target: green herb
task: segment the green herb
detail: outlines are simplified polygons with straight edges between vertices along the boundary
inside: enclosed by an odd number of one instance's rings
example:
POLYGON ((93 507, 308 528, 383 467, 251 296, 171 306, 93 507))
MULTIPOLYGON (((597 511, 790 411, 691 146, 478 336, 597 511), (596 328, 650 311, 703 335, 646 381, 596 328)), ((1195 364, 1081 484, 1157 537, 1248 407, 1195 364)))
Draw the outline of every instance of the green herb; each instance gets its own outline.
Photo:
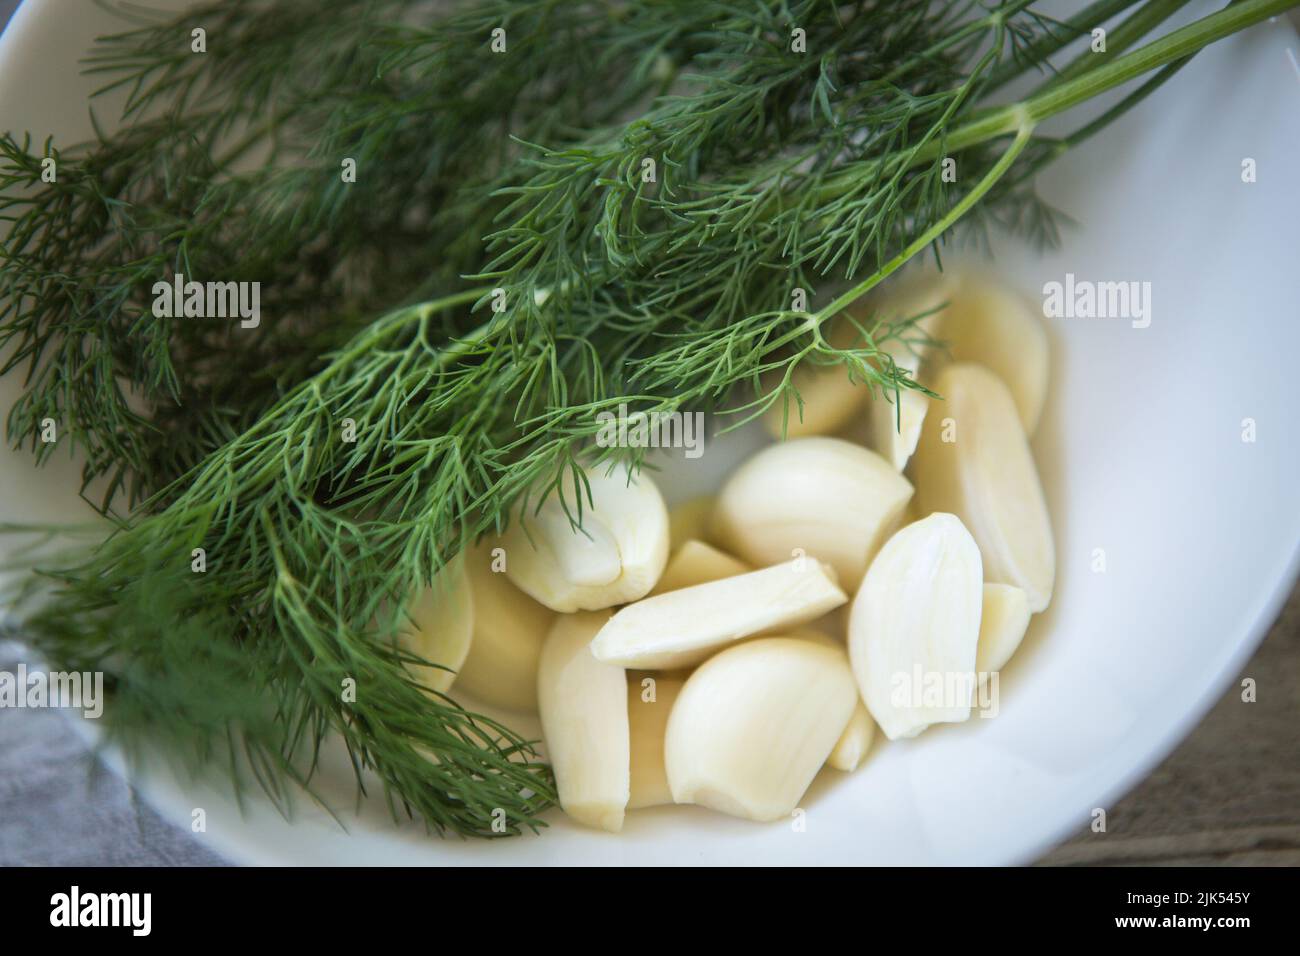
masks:
MULTIPOLYGON (((479 265, 479 240, 499 206, 487 192, 512 152, 509 133, 564 143, 658 89, 658 49, 580 5, 554 2, 494 2, 474 5, 435 28, 398 24, 411 0, 345 0, 267 3, 239 0, 202 6, 186 16, 102 39, 87 60, 89 71, 107 77, 101 94, 126 93, 124 129, 87 146, 61 150, 48 140, 36 151, 27 137, 0 136, 0 215, 11 222, 0 270, 0 347, 11 345, 2 372, 26 368, 30 379, 22 400, 8 414, 8 434, 44 457, 52 449, 37 438, 47 416, 72 433, 88 459, 86 479, 107 473, 133 502, 154 493, 239 432, 384 308, 460 284, 459 275, 479 265), (256 330, 150 316, 151 284, 174 273, 226 281, 261 281, 263 311, 278 318, 256 330), (507 61, 475 55, 492 27, 506 23, 516 38, 507 61), (190 27, 201 23, 212 40, 205 55, 191 53, 190 27), (554 95, 590 82, 603 91, 600 97, 554 95), (349 157, 360 171, 354 183, 343 183, 340 164, 349 157), (42 182, 44 158, 57 160, 57 183, 42 182)), ((670 35, 654 39, 668 51, 679 47, 670 35)))
POLYGON ((641 460, 641 449, 591 449, 602 411, 716 410, 738 425, 778 403, 798 413, 792 374, 800 363, 836 364, 877 390, 920 388, 880 347, 911 324, 867 322, 863 347, 838 350, 821 335, 824 323, 918 254, 939 246, 967 213, 1051 240, 1056 220, 1032 194, 1032 173, 1146 97, 1203 46, 1291 6, 1282 0, 1244 0, 1153 41, 1142 42, 1180 3, 1097 2, 1066 22, 1049 19, 1020 0, 986 8, 972 3, 485 2, 433 17, 419 3, 226 4, 104 41, 90 62, 133 91, 126 129, 61 159, 58 183, 40 185, 40 153, 11 136, 0 145, 0 202, 14 226, 6 240, 0 337, 32 377, 9 421, 11 441, 32 441, 42 417, 60 420, 89 459, 86 478, 106 473, 138 503, 103 546, 45 570, 32 586, 53 591, 27 619, 34 644, 63 666, 107 670, 114 690, 111 730, 125 741, 163 738, 196 766, 245 767, 281 801, 288 781, 308 786, 323 736, 341 733, 359 770, 376 774, 393 806, 440 830, 489 836, 499 809, 510 833, 533 827, 555 795, 546 766, 508 729, 420 692, 392 641, 406 597, 479 534, 504 527, 513 506, 588 458, 641 460), (262 281, 271 292, 261 333, 148 316, 146 290, 167 272, 262 281), (1041 121, 1140 76, 1144 83, 1070 136, 1040 136, 1041 121), (1054 76, 1045 60, 1131 7, 1107 54, 1083 54, 1054 76), (989 105, 1009 81, 1042 70, 1041 87, 1017 103, 989 105), (192 23, 206 23, 214 53, 192 58, 181 45, 192 23), (357 183, 339 181, 341 158, 358 158, 357 183), (131 412, 127 389, 143 391, 153 412, 131 412), (493 28, 506 28, 507 52, 489 50, 493 28), (191 549, 202 547, 209 570, 191 573, 191 549), (355 703, 339 694, 346 678, 358 683, 355 703), (340 439, 344 419, 356 422, 356 442, 340 439))

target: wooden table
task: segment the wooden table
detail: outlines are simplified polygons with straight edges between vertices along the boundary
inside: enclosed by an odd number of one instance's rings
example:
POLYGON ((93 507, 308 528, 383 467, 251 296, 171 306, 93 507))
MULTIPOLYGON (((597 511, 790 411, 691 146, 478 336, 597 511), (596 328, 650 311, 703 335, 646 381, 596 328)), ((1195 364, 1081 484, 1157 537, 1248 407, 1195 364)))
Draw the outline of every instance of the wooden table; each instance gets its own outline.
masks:
POLYGON ((1149 777, 1107 811, 1107 833, 1093 833, 1088 827, 1041 859, 1042 865, 1300 865, 1300 586, 1293 591, 1279 619, 1238 678, 1192 734, 1149 777), (1256 703, 1242 702, 1240 680, 1247 677, 1256 680, 1256 703))

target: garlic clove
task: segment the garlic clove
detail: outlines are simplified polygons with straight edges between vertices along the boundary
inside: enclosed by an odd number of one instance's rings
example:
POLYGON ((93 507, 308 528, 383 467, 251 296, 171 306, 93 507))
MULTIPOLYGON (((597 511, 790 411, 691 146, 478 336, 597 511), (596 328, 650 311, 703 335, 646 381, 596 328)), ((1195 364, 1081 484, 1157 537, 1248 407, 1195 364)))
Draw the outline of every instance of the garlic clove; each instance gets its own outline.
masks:
MULTIPOLYGON (((871 399, 871 390, 863 381, 851 379, 848 366, 842 363, 823 365, 803 362, 793 372, 791 380, 800 398, 779 399, 765 412, 762 419, 765 429, 774 437, 788 440, 836 432, 860 416, 864 404, 871 399)), ((827 341, 834 347, 844 349, 858 346, 862 337, 847 316, 841 315, 833 320, 827 341)), ((769 387, 774 388, 780 381, 773 378, 768 380, 769 387)))
MULTIPOLYGON (((891 323, 913 319, 911 327, 900 332, 900 338, 886 341, 883 348, 899 368, 907 371, 912 379, 916 380, 923 362, 932 351, 931 343, 940 336, 946 314, 946 306, 955 293, 956 283, 946 275, 911 282, 877 306, 874 313, 876 318, 891 323)), ((878 389, 869 407, 871 447, 901 473, 914 452, 931 399, 920 391, 899 389, 897 394, 878 389)))
POLYGON ((405 608, 406 619, 398 630, 397 641, 404 649, 439 667, 407 664, 407 670, 422 686, 432 692, 445 693, 451 688, 471 648, 475 615, 473 603, 464 570, 463 556, 457 555, 435 574, 429 586, 422 588, 405 608))
POLYGON ((987 581, 1016 585, 1027 592, 1031 612, 1043 611, 1050 602, 1055 576, 1054 545, 1050 519, 1035 464, 1009 390, 995 374, 980 366, 956 363, 943 369, 936 381, 936 389, 945 400, 928 419, 911 469, 920 504, 924 510, 949 512, 959 517, 979 544, 987 581))
POLYGON ((585 471, 590 488, 590 502, 581 488, 575 490, 572 473, 565 473, 562 498, 550 491, 538 511, 533 500, 522 522, 517 508, 512 524, 500 541, 506 553, 506 574, 518 588, 553 611, 598 610, 640 599, 651 590, 665 567, 668 553, 668 514, 662 498, 650 476, 643 472, 629 481, 627 467, 619 464, 611 473, 601 465, 585 471), (581 502, 581 531, 573 527, 564 504, 577 519, 581 502))
POLYGON ((870 407, 870 423, 871 447, 898 471, 902 472, 916 448, 931 401, 928 396, 913 390, 900 390, 897 394, 889 393, 876 396, 870 407))
POLYGON ((859 767, 869 752, 874 739, 875 725, 863 702, 858 700, 848 723, 827 759, 827 765, 842 772, 852 772, 859 767))
POLYGON ((914 736, 933 723, 964 721, 970 715, 983 592, 981 556, 977 544, 960 520, 950 514, 936 513, 897 532, 882 548, 867 573, 853 603, 850 618, 848 647, 853 672, 869 712, 890 740, 914 736))
POLYGON ((668 564, 650 596, 746 573, 753 570, 749 565, 703 542, 693 539, 685 541, 669 560, 668 564))
POLYGON ((630 744, 626 676, 623 668, 599 661, 590 652, 590 641, 608 619, 608 613, 600 612, 557 616, 539 658, 537 694, 544 741, 555 776, 561 806, 566 814, 581 824, 614 832, 621 830, 630 792, 630 744))
POLYGON ((755 566, 765 567, 803 554, 832 565, 845 589, 855 589, 888 530, 896 523, 912 494, 912 485, 876 453, 838 438, 810 437, 774 445, 761 450, 738 468, 719 494, 713 517, 713 539, 730 553, 755 566))
MULTIPOLYGON (((914 326, 899 339, 886 342, 884 348, 898 364, 916 372, 942 320, 941 309, 956 286, 948 277, 941 275, 906 281, 885 297, 859 300, 833 319, 826 340, 837 349, 859 348, 865 343, 860 328, 870 332, 877 322, 892 322, 917 316, 914 326)), ((863 407, 870 405, 874 418, 880 398, 865 382, 851 378, 846 364, 817 365, 806 361, 795 370, 791 380, 802 402, 779 400, 763 415, 764 426, 773 437, 790 439, 838 433, 860 417, 863 407)), ((892 462, 892 454, 880 452, 892 462)), ((920 414, 924 414, 924 403, 920 405, 920 414)), ((778 383, 769 379, 771 388, 778 383)))
POLYGON ((1009 389, 1025 432, 1031 438, 1040 420, 1046 398, 1049 376, 1049 345, 1041 314, 1031 302, 1015 291, 981 278, 965 276, 948 312, 943 334, 949 354, 954 362, 972 363, 984 366, 1002 379, 1009 389))
MULTIPOLYGON (((851 772, 859 766, 869 751, 874 738, 875 725, 860 698, 849 720, 827 760, 827 765, 840 771, 851 772)), ((809 628, 799 628, 780 635, 810 641, 844 654, 847 650, 842 643, 827 633, 809 628)))
POLYGON ((983 590, 982 612, 977 653, 976 669, 983 680, 986 675, 1002 670, 1019 646, 1027 630, 1031 615, 1028 598, 1024 590, 1013 585, 986 583, 983 590))
POLYGON ((856 689, 843 652, 805 640, 778 637, 748 642, 724 650, 701 665, 684 684, 669 717, 664 749, 666 773, 675 803, 696 803, 738 817, 768 822, 790 814, 837 743, 858 699, 856 689))
POLYGON ((553 544, 548 554, 552 562, 549 569, 558 574, 566 585, 575 588, 597 589, 607 587, 618 581, 622 574, 622 559, 620 545, 611 528, 593 515, 590 520, 584 518, 581 531, 574 530, 570 517, 557 507, 547 505, 533 517, 533 537, 553 544))
POLYGON ((818 561, 798 559, 787 563, 654 596, 622 608, 612 616, 592 642, 592 653, 600 660, 625 667, 664 669, 689 666, 705 659, 718 648, 744 637, 806 623, 848 600, 818 561))
POLYGON ((516 588, 501 569, 504 554, 497 541, 486 541, 466 554, 465 571, 474 606, 473 638, 457 680, 457 688, 491 705, 519 712, 533 713, 537 712, 537 671, 542 647, 555 618, 555 613, 516 588))
POLYGON ((669 509, 669 540, 670 554, 675 552, 688 540, 706 541, 711 514, 715 503, 715 498, 711 496, 693 498, 669 509))
POLYGON ((779 635, 775 634, 770 636, 780 636, 813 641, 827 647, 845 651, 845 645, 833 635, 817 628, 811 624, 792 628, 783 629, 779 635))
POLYGON ((630 789, 629 810, 674 803, 664 764, 664 739, 670 713, 685 681, 685 677, 663 674, 630 673, 627 685, 627 701, 630 735, 630 789))

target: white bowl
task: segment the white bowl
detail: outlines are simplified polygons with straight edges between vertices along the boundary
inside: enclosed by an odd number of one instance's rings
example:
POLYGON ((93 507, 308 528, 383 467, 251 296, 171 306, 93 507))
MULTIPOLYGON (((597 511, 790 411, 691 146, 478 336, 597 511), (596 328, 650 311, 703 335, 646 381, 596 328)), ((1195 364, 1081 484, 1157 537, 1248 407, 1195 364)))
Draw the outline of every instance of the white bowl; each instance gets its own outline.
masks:
MULTIPOLYGON (((1058 251, 1041 256, 1014 245, 999 245, 996 268, 1032 294, 1069 272, 1084 280, 1151 282, 1153 307, 1151 327, 1140 330, 1124 319, 1051 319, 1054 382, 1035 446, 1057 533, 1059 572, 1055 599, 1003 676, 1000 716, 937 729, 912 742, 880 746, 855 775, 823 774, 804 802, 806 829, 739 822, 692 807, 633 812, 621 836, 584 831, 553 812, 551 828, 538 837, 488 842, 430 838, 418 826, 394 827, 374 800, 354 817, 345 773, 328 772, 323 790, 347 821, 347 831, 305 801, 290 823, 255 796, 243 814, 228 793, 150 769, 136 780, 145 797, 186 828, 196 807, 206 810, 206 843, 233 860, 272 863, 1000 863, 1028 861, 1111 805, 1187 733, 1239 672, 1292 586, 1300 556, 1300 432, 1293 365, 1300 349, 1296 270, 1300 197, 1292 174, 1300 147, 1300 73, 1294 29, 1283 19, 1208 49, 1159 93, 1042 176, 1042 193, 1079 222, 1058 251), (1254 158, 1259 181, 1242 183, 1242 162, 1254 158), (1256 421, 1257 441, 1241 439, 1246 418, 1256 421), (1097 548, 1105 551, 1106 572, 1090 569, 1097 548)), ((70 143, 88 134, 85 79, 76 75, 77 59, 110 22, 85 0, 26 0, 0 43, 0 126, 70 143)), ((38 474, 25 453, 0 452, 0 521, 82 518, 75 463, 61 457, 38 474)), ((751 433, 705 454, 706 466, 670 483, 676 497, 716 480, 757 438, 751 433)), ((7 410, 19 384, 14 376, 0 383, 0 406, 7 410)))

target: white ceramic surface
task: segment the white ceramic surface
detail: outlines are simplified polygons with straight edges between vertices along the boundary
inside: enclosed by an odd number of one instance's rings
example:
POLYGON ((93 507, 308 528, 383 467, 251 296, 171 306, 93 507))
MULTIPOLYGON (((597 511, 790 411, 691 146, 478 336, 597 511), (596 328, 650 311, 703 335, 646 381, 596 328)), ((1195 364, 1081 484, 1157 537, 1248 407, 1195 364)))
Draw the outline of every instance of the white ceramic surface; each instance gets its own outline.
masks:
MULTIPOLYGON (((195 807, 206 810, 208 844, 235 860, 270 863, 465 864, 494 863, 1001 863, 1026 861, 1090 822, 1093 807, 1109 807, 1184 736, 1237 675, 1295 581, 1300 533, 1300 431, 1293 366, 1300 349, 1296 270, 1300 197, 1294 177, 1300 146, 1300 44, 1291 25, 1280 19, 1208 50, 1145 104, 1042 176, 1043 193, 1080 223, 1057 252, 1041 255, 1010 245, 998 249, 998 269, 1033 294, 1068 271, 1085 280, 1150 280, 1154 306, 1151 327, 1137 330, 1124 320, 1052 319, 1053 386, 1035 446, 1057 532, 1059 573, 1055 599, 1003 676, 1001 716, 940 728, 906 744, 878 746, 865 767, 849 777, 826 771, 805 800, 806 832, 736 821, 691 807, 632 812, 621 837, 581 830, 556 814, 542 836, 488 843, 432 839, 416 827, 394 828, 378 807, 352 817, 349 790, 325 783, 330 802, 343 809, 348 831, 305 802, 291 823, 255 798, 243 813, 223 790, 179 782, 163 769, 146 773, 138 782, 147 798, 185 828, 195 807), (1257 161, 1258 182, 1240 181, 1245 157, 1257 161), (1257 421, 1258 441, 1242 442, 1244 418, 1257 421), (1090 570, 1094 548, 1105 549, 1107 572, 1090 570)), ((0 43, 0 128, 52 133, 64 145, 87 133, 86 80, 76 74, 76 59, 107 21, 87 0, 26 0, 0 43)), ((73 464, 62 458, 38 475, 23 454, 0 451, 0 520, 83 517, 73 464)), ((712 448, 688 480, 704 487, 759 440, 752 434, 712 448)), ((8 410, 17 382, 0 382, 0 407, 8 410)), ((688 492, 684 478, 671 483, 674 498, 688 492)))

